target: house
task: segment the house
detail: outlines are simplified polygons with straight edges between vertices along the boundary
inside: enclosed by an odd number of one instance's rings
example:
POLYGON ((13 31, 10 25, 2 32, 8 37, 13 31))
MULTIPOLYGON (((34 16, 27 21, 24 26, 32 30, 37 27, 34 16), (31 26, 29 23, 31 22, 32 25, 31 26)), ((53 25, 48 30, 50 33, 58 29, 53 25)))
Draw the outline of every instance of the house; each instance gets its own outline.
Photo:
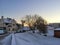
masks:
POLYGON ((17 24, 16 26, 17 22, 13 19, 9 18, 5 18, 2 16, 0 20, 0 28, 3 28, 8 31, 14 31, 18 29, 17 24))

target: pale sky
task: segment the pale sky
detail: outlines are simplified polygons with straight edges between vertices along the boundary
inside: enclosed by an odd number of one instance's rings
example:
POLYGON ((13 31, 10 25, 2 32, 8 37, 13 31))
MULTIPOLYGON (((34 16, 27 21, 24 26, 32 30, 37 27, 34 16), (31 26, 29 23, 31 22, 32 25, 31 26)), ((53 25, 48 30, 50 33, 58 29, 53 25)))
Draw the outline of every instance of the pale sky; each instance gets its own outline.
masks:
POLYGON ((32 15, 37 14, 41 16, 49 22, 47 23, 51 23, 60 22, 60 0, 0 0, 0 18, 2 16, 6 17, 10 17, 16 19, 19 23, 20 21, 20 19, 26 15, 30 15, 31 14, 32 15))

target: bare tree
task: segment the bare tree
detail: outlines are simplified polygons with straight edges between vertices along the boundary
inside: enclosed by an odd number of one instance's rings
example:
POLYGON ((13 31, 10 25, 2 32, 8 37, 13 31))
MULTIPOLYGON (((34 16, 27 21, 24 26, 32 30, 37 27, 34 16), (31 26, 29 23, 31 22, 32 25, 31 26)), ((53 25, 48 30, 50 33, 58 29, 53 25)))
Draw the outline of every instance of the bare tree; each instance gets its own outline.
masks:
POLYGON ((47 24, 46 20, 44 20, 41 16, 39 17, 38 18, 35 23, 37 27, 38 30, 39 28, 40 33, 42 33, 46 34, 47 32, 47 26, 46 28, 47 24))
POLYGON ((29 28, 30 26, 30 29, 34 30, 36 27, 40 32, 45 34, 47 31, 46 24, 47 26, 47 21, 42 18, 41 16, 35 15, 26 15, 25 19, 25 23, 28 24, 29 28))
POLYGON ((21 20, 22 24, 22 27, 24 27, 25 20, 21 20))
POLYGON ((25 23, 28 24, 29 28, 31 25, 31 15, 26 15, 25 19, 25 23))
POLYGON ((27 25, 31 28, 29 29, 34 29, 34 24, 38 18, 40 16, 36 15, 32 15, 34 16, 28 15, 26 15, 25 20, 26 24, 29 24, 27 25))

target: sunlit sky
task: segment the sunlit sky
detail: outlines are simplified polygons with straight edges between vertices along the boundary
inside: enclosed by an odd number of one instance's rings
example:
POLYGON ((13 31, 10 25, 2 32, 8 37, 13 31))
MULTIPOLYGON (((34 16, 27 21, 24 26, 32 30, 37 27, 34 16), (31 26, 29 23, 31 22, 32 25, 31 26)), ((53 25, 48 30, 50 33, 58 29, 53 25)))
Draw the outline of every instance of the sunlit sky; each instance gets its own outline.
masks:
POLYGON ((26 15, 30 15, 31 14, 32 15, 37 14, 41 16, 49 22, 47 23, 53 23, 57 22, 55 23, 60 22, 60 1, 58 0, 0 0, 0 18, 1 16, 13 18, 17 20, 19 23, 20 21, 20 19, 26 15))

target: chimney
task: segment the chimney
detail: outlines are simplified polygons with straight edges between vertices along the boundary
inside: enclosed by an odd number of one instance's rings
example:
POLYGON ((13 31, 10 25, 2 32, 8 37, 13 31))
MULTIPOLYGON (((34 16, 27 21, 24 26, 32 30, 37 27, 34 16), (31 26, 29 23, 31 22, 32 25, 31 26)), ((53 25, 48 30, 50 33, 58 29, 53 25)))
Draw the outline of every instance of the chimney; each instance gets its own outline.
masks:
POLYGON ((5 17, 1 16, 1 20, 2 19, 5 17))

